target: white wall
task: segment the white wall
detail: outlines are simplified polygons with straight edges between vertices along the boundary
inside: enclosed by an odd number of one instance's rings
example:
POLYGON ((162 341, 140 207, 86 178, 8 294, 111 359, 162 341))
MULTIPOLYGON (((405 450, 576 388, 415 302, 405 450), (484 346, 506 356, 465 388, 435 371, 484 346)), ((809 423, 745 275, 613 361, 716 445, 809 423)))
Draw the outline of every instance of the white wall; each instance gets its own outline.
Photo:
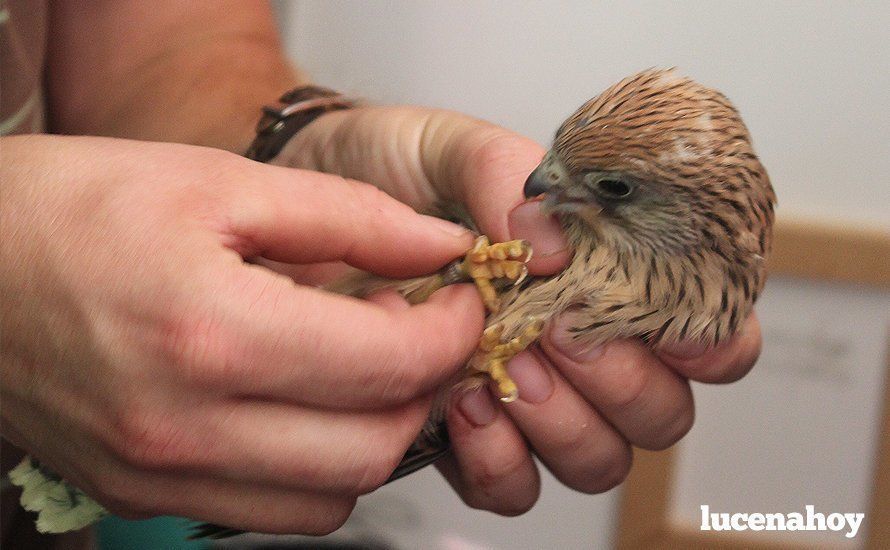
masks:
MULTIPOLYGON (((423 104, 460 110, 499 123, 547 144, 558 123, 585 100, 623 76, 650 66, 678 66, 683 72, 726 93, 742 111, 779 196, 781 216, 806 216, 890 228, 890 55, 886 29, 890 28, 890 3, 808 2, 482 2, 355 2, 306 0, 278 3, 288 49, 316 82, 378 101, 423 104)), ((425 537, 404 524, 388 531, 406 547, 439 547, 441 534, 458 532, 487 547, 536 548, 546 547, 603 548, 612 540, 616 494, 593 497, 574 494, 547 478, 541 504, 529 516, 508 520, 465 509, 432 471, 405 480, 362 503, 363 514, 383 513, 399 502, 420 520, 425 537)))

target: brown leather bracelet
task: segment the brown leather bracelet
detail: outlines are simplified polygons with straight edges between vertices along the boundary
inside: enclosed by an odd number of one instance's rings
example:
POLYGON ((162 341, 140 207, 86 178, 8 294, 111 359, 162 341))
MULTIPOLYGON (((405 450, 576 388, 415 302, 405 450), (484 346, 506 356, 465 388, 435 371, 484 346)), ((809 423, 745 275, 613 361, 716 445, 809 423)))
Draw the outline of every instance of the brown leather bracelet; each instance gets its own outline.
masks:
POLYGON ((291 137, 324 113, 336 110, 347 109, 356 106, 356 101, 330 89, 311 85, 296 88, 282 95, 276 105, 263 107, 263 116, 258 123, 256 129, 257 135, 245 153, 245 157, 261 162, 267 162, 276 156, 291 137))

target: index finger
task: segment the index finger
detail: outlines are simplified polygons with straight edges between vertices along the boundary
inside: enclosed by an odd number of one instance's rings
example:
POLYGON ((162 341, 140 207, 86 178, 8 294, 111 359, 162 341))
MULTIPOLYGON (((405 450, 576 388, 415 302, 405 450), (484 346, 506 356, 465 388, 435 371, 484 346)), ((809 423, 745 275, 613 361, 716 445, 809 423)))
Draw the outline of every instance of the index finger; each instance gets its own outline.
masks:
POLYGON ((359 268, 390 277, 407 277, 430 273, 463 254, 471 247, 473 239, 470 231, 450 222, 421 214, 369 184, 321 173, 252 163, 247 173, 250 178, 232 187, 223 233, 228 245, 246 257, 257 256, 288 263, 312 263, 342 261, 359 268))
POLYGON ((473 350, 483 327, 483 308, 474 288, 462 284, 437 291, 427 302, 417 305, 374 303, 293 284, 290 280, 258 266, 239 265, 205 311, 198 316, 200 321, 183 335, 186 364, 191 367, 192 378, 200 384, 215 386, 229 394, 251 395, 340 409, 377 408, 405 402, 429 392, 455 374, 473 350))

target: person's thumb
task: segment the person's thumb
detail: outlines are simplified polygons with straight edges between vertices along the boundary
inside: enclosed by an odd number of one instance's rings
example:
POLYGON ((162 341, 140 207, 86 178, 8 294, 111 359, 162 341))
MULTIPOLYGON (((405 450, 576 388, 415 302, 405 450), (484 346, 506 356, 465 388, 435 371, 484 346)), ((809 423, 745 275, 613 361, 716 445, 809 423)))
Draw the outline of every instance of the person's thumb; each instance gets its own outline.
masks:
POLYGON ((514 208, 508 215, 508 222, 511 239, 524 239, 531 243, 533 254, 532 258, 528 265, 529 271, 536 275, 550 275, 562 270, 569 262, 571 258, 570 248, 561 226, 557 219, 552 216, 544 215, 541 211, 539 201, 526 201, 514 208))

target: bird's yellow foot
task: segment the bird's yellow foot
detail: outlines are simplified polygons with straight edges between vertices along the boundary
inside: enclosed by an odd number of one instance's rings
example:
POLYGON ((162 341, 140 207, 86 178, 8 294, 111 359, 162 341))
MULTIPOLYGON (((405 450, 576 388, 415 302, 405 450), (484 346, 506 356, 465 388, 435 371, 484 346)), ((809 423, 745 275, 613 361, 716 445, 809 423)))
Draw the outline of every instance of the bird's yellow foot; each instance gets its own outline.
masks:
POLYGON ((495 313, 500 309, 500 303, 496 291, 491 282, 494 279, 506 279, 517 283, 523 280, 529 272, 525 264, 531 259, 532 251, 529 242, 522 240, 516 240, 499 243, 491 244, 486 236, 481 236, 476 239, 474 246, 466 255, 461 266, 466 275, 472 278, 478 289, 486 307, 490 312, 495 313))
POLYGON ((522 333, 506 342, 501 340, 505 327, 500 323, 488 327, 484 332, 477 349, 469 364, 470 368, 475 371, 486 374, 496 383, 499 400, 507 403, 515 401, 518 396, 518 389, 515 383, 510 377, 506 368, 508 361, 535 341, 540 335, 543 329, 544 323, 541 319, 531 318, 522 333))

